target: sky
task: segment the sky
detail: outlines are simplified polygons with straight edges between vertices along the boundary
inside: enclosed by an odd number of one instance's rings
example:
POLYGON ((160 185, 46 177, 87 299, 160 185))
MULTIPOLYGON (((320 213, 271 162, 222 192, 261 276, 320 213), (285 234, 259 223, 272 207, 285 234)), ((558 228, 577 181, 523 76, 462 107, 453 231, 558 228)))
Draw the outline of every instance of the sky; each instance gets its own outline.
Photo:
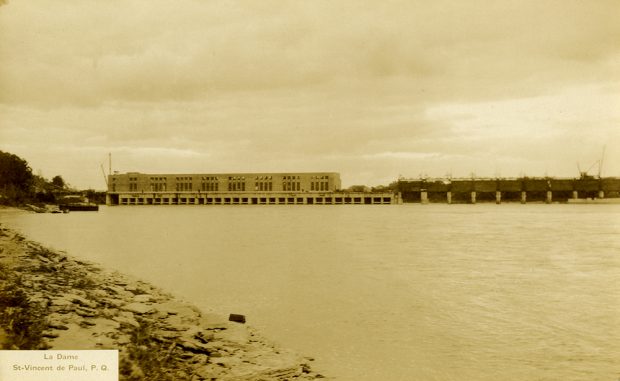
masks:
POLYGON ((113 171, 157 173, 299 172, 330 171, 341 173, 343 186, 388 184, 400 177, 578 176, 578 168, 595 175, 601 170, 602 176, 620 176, 620 4, 617 0, 433 1, 308 1, 0 0, 0 149, 26 159, 35 173, 50 178, 58 174, 74 187, 104 189, 110 152, 113 171))

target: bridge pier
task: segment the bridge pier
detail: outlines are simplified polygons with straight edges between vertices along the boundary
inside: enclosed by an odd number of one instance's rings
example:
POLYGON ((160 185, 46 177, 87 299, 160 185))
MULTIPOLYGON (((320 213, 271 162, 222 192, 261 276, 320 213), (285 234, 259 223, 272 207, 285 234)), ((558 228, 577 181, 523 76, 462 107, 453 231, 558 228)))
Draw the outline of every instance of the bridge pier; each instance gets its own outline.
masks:
POLYGON ((422 192, 421 190, 421 203, 424 204, 428 204, 428 195, 427 191, 423 190, 422 192))
POLYGON ((496 204, 500 204, 501 202, 501 193, 500 191, 496 191, 496 204))
POLYGON ((552 203, 552 191, 547 191, 546 194, 546 203, 548 204, 552 203))
POLYGON ((449 190, 446 195, 447 199, 447 203, 450 204, 452 203, 452 194, 449 190))
POLYGON ((471 202, 472 204, 476 204, 476 193, 477 192, 473 191, 471 193, 471 202))
POLYGON ((522 191, 521 194, 521 203, 524 204, 526 203, 527 199, 527 195, 526 191, 522 191))

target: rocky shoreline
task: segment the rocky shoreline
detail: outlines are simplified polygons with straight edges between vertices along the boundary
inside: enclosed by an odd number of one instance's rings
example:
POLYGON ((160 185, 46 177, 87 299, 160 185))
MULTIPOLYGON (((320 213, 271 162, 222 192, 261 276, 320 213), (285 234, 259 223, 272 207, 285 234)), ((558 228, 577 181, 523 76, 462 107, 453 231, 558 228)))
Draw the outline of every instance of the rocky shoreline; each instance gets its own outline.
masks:
POLYGON ((280 348, 262 337, 252 328, 217 315, 204 313, 188 303, 181 301, 149 284, 115 272, 106 271, 94 264, 72 258, 62 253, 51 251, 0 224, 0 349, 119 349, 120 380, 317 380, 325 377, 312 370, 311 364, 313 360, 280 348))

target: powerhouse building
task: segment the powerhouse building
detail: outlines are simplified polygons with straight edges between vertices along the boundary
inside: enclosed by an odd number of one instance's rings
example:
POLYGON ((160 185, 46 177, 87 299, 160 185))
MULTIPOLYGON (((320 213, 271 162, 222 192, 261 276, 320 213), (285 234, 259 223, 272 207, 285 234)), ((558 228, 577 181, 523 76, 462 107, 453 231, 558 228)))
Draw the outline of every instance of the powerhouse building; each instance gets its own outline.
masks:
POLYGON ((124 174, 116 173, 108 176, 107 205, 180 205, 187 204, 198 205, 221 204, 390 204, 395 202, 393 193, 370 194, 342 192, 340 174, 335 172, 271 173, 177 174, 147 174, 135 172, 129 172, 124 174))

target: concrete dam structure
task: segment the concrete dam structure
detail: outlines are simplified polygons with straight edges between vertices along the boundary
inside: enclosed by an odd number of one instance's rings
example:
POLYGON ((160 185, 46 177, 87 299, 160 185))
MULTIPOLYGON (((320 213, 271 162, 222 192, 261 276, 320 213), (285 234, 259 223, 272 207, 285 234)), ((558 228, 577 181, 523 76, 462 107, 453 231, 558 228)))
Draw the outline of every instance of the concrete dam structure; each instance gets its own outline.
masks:
POLYGON ((341 191, 340 173, 331 172, 291 173, 269 173, 169 174, 147 174, 130 172, 123 174, 116 173, 108 176, 108 190, 106 196, 106 205, 334 205, 343 204, 382 205, 398 203, 398 197, 392 192, 373 193, 341 191))
POLYGON ((614 200, 620 202, 620 178, 598 178, 590 176, 583 176, 579 178, 532 178, 528 177, 518 178, 496 178, 410 179, 400 178, 397 187, 404 203, 467 203, 474 204, 480 202, 519 202, 523 203, 532 202, 551 203, 556 202, 567 203, 606 201, 614 200))

